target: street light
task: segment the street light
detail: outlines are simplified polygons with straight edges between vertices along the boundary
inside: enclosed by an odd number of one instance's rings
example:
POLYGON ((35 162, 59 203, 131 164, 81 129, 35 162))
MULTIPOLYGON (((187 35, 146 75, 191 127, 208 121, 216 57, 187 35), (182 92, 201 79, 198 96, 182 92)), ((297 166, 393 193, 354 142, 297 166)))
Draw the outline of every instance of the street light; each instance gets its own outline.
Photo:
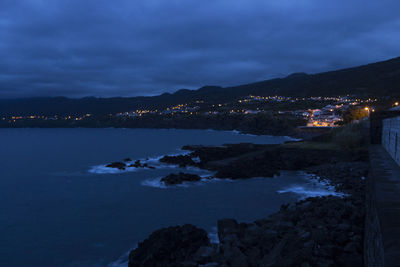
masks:
POLYGON ((370 115, 370 108, 368 107, 363 108, 368 112, 368 118, 370 115))
POLYGON ((394 104, 395 106, 399 106, 399 102, 395 102, 394 104))

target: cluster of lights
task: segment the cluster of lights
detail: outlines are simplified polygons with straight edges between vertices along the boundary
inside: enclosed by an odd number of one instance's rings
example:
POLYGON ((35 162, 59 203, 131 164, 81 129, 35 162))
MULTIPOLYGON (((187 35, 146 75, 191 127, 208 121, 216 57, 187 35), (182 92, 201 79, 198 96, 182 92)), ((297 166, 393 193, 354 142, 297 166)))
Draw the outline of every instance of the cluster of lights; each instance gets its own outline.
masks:
POLYGON ((300 101, 333 101, 343 103, 350 103, 353 105, 357 105, 360 103, 370 103, 378 101, 378 99, 374 99, 370 98, 366 99, 359 99, 361 98, 352 99, 348 96, 329 97, 315 96, 299 98, 295 98, 275 95, 276 96, 259 96, 249 95, 247 98, 238 100, 239 103, 243 103, 255 101, 280 101, 278 102, 285 101, 295 102, 300 101))

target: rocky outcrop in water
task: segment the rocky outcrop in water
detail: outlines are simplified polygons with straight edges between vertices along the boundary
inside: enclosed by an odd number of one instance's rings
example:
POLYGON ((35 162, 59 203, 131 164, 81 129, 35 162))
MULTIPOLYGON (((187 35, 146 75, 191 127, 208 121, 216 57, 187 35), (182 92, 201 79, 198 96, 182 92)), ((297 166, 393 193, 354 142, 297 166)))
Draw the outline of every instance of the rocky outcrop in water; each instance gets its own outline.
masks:
POLYGON ((127 158, 123 160, 125 161, 125 162, 114 162, 106 165, 106 167, 111 168, 115 168, 120 170, 124 170, 128 167, 143 168, 155 169, 155 167, 151 166, 146 163, 144 163, 142 164, 140 160, 136 160, 134 163, 127 165, 126 161, 127 162, 131 161, 131 159, 127 158))
POLYGON ((195 166, 196 164, 193 160, 191 156, 185 155, 179 155, 177 156, 165 156, 159 160, 159 161, 164 163, 178 165, 181 167, 191 166, 195 166))
POLYGON ((111 163, 105 166, 111 168, 116 168, 121 170, 125 170, 125 169, 127 165, 123 162, 115 162, 111 163))
POLYGON ((294 144, 272 145, 260 145, 245 143, 240 144, 229 144, 221 146, 184 146, 183 149, 191 151, 190 155, 166 156, 159 160, 165 163, 178 165, 182 167, 188 166, 194 166, 216 172, 215 177, 219 178, 242 179, 256 177, 272 177, 279 174, 281 170, 302 170, 314 166, 345 161, 350 162, 363 160, 364 155, 361 153, 355 153, 342 150, 315 148, 311 148, 294 144), (195 162, 193 158, 199 158, 200 162, 195 162))
POLYGON ((143 165, 140 160, 136 160, 134 163, 129 165, 129 167, 142 168, 146 168, 155 169, 155 167, 151 166, 150 167, 147 163, 143 163, 143 165))
POLYGON ((161 183, 162 182, 166 185, 174 185, 181 184, 184 182, 194 182, 202 180, 200 176, 195 174, 190 174, 181 172, 177 174, 170 174, 167 176, 161 179, 161 183))

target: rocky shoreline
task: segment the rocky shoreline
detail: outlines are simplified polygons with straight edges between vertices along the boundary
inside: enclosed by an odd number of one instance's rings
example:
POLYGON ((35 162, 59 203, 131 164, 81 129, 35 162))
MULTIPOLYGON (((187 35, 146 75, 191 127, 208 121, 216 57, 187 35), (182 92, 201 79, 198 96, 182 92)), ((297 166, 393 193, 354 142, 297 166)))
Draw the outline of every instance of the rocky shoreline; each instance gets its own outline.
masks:
MULTIPOLYGON (((354 151, 310 146, 305 143, 279 145, 264 145, 244 144, 226 145, 217 147, 185 146, 184 149, 190 151, 189 155, 170 156, 160 159, 161 162, 183 166, 193 166, 214 171, 217 178, 245 179, 253 177, 272 177, 279 174, 279 170, 303 170, 314 175, 315 179, 324 179, 334 186, 337 191, 343 193, 344 197, 329 196, 308 198, 291 205, 283 205, 279 211, 263 219, 250 223, 239 223, 233 219, 222 219, 218 221, 218 232, 219 244, 211 244, 206 232, 191 225, 176 226, 157 230, 129 254, 129 266, 297 266, 362 266, 363 260, 362 256, 365 209, 365 178, 368 172, 367 155, 363 150, 354 151)), ((184 173, 173 177, 175 182, 180 182, 179 178, 186 180, 184 173)))
MULTIPOLYGON (((214 177, 222 179, 244 179, 256 177, 273 177, 280 174, 280 170, 290 170, 294 171, 310 169, 312 173, 312 167, 317 166, 323 166, 323 164, 333 164, 341 162, 352 162, 365 161, 368 154, 358 151, 348 151, 339 149, 304 147, 302 142, 291 142, 291 143, 272 145, 266 145, 246 143, 234 144, 228 144, 220 146, 185 146, 181 149, 191 152, 189 154, 170 156, 165 156, 159 161, 168 164, 177 165, 180 167, 192 166, 214 172, 214 177)), ((326 174, 319 172, 323 175, 326 174)))

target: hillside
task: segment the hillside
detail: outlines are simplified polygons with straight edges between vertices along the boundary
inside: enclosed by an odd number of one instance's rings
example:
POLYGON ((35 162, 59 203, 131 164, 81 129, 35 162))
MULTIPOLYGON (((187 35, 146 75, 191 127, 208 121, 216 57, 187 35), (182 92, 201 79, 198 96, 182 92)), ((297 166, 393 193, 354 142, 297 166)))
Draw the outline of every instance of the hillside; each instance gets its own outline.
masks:
POLYGON ((168 93, 151 97, 137 97, 99 98, 89 97, 78 99, 71 99, 63 97, 47 98, 0 99, 0 114, 25 114, 34 112, 43 114, 86 113, 101 113, 105 114, 137 109, 138 108, 162 108, 174 104, 202 100, 209 102, 229 101, 252 94, 257 95, 311 96, 334 96, 347 94, 376 97, 400 95, 400 57, 389 60, 351 68, 310 75, 303 73, 296 73, 283 78, 274 79, 232 87, 206 86, 196 90, 189 90, 185 89, 179 90, 172 94, 168 93))

